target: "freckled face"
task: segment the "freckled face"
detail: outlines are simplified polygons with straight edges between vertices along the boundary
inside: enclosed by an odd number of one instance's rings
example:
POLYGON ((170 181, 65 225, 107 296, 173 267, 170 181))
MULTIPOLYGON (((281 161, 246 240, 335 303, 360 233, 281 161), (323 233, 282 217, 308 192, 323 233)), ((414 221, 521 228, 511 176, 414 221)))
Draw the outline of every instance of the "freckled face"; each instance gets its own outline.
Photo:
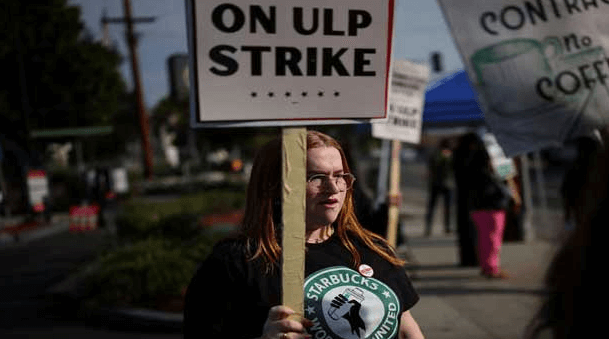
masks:
MULTIPOLYGON (((307 183, 306 196, 306 228, 310 231, 330 225, 336 220, 345 200, 346 195, 346 191, 340 191, 334 182, 325 182, 321 187, 315 188, 307 183)), ((318 147, 307 150, 307 177, 316 174, 324 174, 331 177, 344 173, 340 152, 335 147, 318 147)))

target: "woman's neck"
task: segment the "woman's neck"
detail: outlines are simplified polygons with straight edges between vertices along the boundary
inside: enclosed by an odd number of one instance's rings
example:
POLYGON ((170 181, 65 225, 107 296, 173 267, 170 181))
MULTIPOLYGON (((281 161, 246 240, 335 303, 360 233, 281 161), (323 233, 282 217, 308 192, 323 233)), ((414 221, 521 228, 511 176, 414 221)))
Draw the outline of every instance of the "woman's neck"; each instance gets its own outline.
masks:
POLYGON ((326 225, 328 226, 323 226, 310 231, 308 229, 305 233, 305 239, 306 243, 320 243, 326 240, 334 233, 334 228, 330 225, 326 225))

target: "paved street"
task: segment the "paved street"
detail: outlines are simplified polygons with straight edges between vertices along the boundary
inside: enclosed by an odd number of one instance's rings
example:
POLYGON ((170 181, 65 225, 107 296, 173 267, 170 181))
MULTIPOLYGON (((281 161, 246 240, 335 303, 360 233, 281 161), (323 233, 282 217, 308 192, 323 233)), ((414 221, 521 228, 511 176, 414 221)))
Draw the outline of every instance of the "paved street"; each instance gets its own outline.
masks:
POLYGON ((92 259, 104 241, 101 233, 89 234, 73 234, 67 233, 67 224, 63 231, 55 234, 30 241, 17 242, 0 248, 0 280, 2 287, 0 291, 0 327, 5 328, 9 327, 30 326, 35 323, 43 322, 46 317, 45 311, 51 304, 45 297, 45 290, 51 285, 58 282, 76 269, 83 263, 92 259))
POLYGON ((88 323, 78 318, 76 305, 70 303, 64 304, 51 301, 45 294, 46 289, 61 281, 76 270, 80 265, 93 259, 98 252, 103 249, 106 242, 105 234, 99 231, 94 233, 74 234, 68 232, 65 225, 63 231, 46 237, 19 244, 14 243, 8 246, 0 247, 0 280, 2 288, 0 290, 0 338, 116 338, 181 338, 178 334, 148 333, 144 334, 109 329, 99 324, 88 323))

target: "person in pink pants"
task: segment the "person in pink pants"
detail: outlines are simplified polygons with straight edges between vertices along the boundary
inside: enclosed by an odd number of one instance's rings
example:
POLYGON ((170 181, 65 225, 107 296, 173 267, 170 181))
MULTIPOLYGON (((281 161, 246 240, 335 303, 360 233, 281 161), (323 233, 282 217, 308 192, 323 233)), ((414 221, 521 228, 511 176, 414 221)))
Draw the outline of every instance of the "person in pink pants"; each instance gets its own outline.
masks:
POLYGON ((477 251, 482 274, 488 278, 498 278, 503 279, 507 278, 507 273, 501 269, 500 260, 500 255, 506 220, 506 211, 512 199, 518 207, 520 203, 520 199, 515 188, 513 180, 508 180, 509 186, 504 183, 503 179, 496 175, 492 166, 491 161, 482 141, 478 138, 478 142, 473 143, 472 155, 467 163, 467 168, 472 174, 472 178, 477 178, 469 184, 468 199, 468 204, 470 208, 470 216, 477 229, 477 251))
POLYGON ((488 277, 496 277, 498 278, 507 277, 506 273, 500 269, 500 255, 504 230, 505 226, 506 214, 505 210, 479 210, 469 213, 478 231, 478 241, 477 241, 479 261, 482 270, 482 274, 488 277))

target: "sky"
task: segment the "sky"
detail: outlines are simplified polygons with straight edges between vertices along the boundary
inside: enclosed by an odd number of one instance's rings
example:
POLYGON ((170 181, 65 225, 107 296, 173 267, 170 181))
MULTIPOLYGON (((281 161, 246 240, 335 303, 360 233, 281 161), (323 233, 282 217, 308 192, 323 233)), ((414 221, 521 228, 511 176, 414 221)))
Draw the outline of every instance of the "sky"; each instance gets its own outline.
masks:
MULTIPOLYGON (((131 0, 132 12, 133 17, 156 17, 154 23, 135 24, 135 31, 139 33, 138 52, 141 76, 146 105, 149 110, 160 100, 169 94, 170 85, 167 58, 173 54, 188 54, 185 0, 131 0)), ((393 46, 393 60, 406 59, 421 62, 429 62, 431 53, 436 51, 442 54, 444 69, 443 74, 432 74, 431 81, 454 71, 461 69, 463 65, 445 20, 437 2, 433 0, 396 0, 395 17, 395 32, 393 46)), ((124 17, 123 0, 68 0, 69 4, 81 7, 81 19, 95 39, 101 39, 103 35, 101 20, 104 8, 109 18, 124 17)), ((109 29, 110 39, 125 58, 120 69, 127 83, 132 88, 132 76, 128 49, 125 39, 125 24, 110 24, 109 29)))

